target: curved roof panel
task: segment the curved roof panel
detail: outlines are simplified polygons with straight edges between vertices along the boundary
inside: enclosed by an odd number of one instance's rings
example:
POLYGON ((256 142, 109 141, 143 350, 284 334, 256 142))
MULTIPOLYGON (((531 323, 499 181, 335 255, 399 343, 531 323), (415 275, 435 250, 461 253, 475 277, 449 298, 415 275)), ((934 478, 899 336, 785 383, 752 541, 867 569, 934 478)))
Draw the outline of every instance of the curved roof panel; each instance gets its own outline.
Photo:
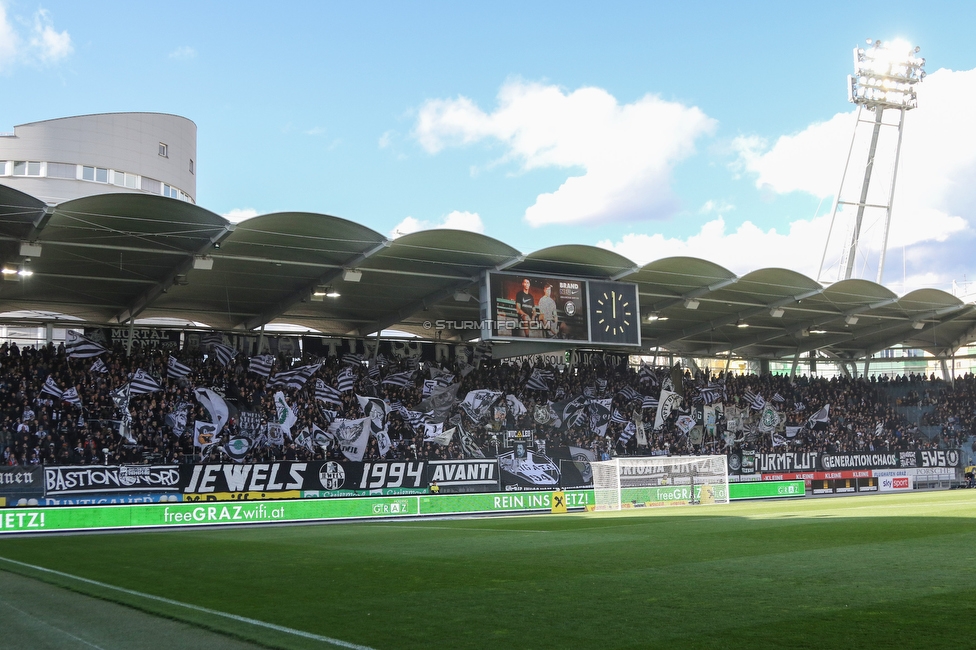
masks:
POLYGON ((574 276, 585 278, 606 278, 615 277, 638 268, 636 264, 627 258, 612 251, 594 246, 580 245, 561 245, 547 248, 525 255, 525 259, 513 268, 517 272, 574 276))
POLYGON ((176 317, 207 323, 219 329, 253 330, 269 323, 291 323, 329 334, 364 336, 389 327, 441 340, 471 339, 481 332, 458 323, 480 321, 483 273, 493 270, 595 279, 616 278, 639 286, 643 348, 704 356, 734 352, 748 357, 781 358, 821 349, 841 359, 852 359, 900 343, 944 354, 976 337, 976 307, 937 289, 922 289, 901 297, 871 281, 847 280, 824 287, 809 277, 786 269, 764 268, 739 276, 711 261, 689 257, 664 258, 640 267, 613 251, 584 245, 557 246, 525 254, 503 242, 478 233, 446 229, 421 231, 392 240, 365 226, 332 216, 303 212, 285 212, 258 216, 236 225, 194 204, 150 195, 130 194, 96 195, 50 207, 30 196, 0 185, 0 253, 5 267, 30 268, 34 275, 10 276, 0 286, 0 312, 31 310, 59 312, 95 324, 123 323, 132 318, 176 317), (41 246, 41 255, 21 256, 24 241, 41 246), (441 320, 448 325, 436 330, 424 323, 441 320))

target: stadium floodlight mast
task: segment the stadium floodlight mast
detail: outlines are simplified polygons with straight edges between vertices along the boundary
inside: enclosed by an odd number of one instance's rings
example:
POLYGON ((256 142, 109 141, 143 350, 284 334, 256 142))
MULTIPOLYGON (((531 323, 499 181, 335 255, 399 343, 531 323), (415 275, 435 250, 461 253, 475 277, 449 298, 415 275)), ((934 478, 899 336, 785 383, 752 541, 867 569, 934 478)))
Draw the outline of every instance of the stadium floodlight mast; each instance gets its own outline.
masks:
POLYGON ((838 211, 844 206, 856 207, 856 214, 849 242, 845 246, 839 267, 839 279, 848 279, 852 277, 866 207, 885 209, 877 278, 879 285, 882 280, 905 116, 908 111, 917 107, 916 85, 925 78, 925 59, 917 56, 920 48, 898 40, 887 42, 867 39, 868 48, 854 48, 854 74, 848 76, 848 99, 859 106, 847 162, 835 200, 830 228, 817 279, 822 273, 838 211), (887 204, 868 204, 868 192, 871 183, 881 126, 896 126, 882 121, 885 109, 898 111, 897 136, 887 204), (856 202, 842 200, 842 192, 849 169, 858 125, 873 122, 873 127, 859 198, 856 202), (874 120, 862 120, 862 113, 866 110, 874 113, 874 120))

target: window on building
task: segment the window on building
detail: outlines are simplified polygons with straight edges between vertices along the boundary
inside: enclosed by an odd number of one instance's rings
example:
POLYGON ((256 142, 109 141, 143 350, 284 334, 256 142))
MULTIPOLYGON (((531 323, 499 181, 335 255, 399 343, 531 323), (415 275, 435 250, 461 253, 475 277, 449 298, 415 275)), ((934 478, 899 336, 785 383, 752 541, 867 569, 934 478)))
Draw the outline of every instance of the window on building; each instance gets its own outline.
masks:
POLYGON ((159 156, 164 157, 168 157, 168 145, 165 143, 160 142, 159 145, 159 156))
POLYGON ((77 179, 77 165, 73 164, 52 162, 47 162, 47 176, 50 178, 54 178, 77 179))
POLYGON ((150 192, 156 194, 162 194, 162 184, 157 180, 146 177, 141 177, 141 188, 143 191, 150 192))
POLYGON ((13 167, 13 176, 41 176, 41 162, 29 161, 15 161, 13 167))
POLYGON ((138 176, 134 174, 122 172, 115 170, 113 172, 113 183, 118 186, 126 187, 132 189, 136 189, 138 186, 138 176))
POLYGON ((0 176, 3 176, 7 175, 7 161, 0 161, 0 176))
POLYGON ((82 171, 82 179, 85 180, 103 183, 108 183, 108 172, 109 170, 102 168, 83 166, 82 171))
POLYGON ((189 159, 189 171, 191 174, 195 174, 194 163, 193 159, 189 159))

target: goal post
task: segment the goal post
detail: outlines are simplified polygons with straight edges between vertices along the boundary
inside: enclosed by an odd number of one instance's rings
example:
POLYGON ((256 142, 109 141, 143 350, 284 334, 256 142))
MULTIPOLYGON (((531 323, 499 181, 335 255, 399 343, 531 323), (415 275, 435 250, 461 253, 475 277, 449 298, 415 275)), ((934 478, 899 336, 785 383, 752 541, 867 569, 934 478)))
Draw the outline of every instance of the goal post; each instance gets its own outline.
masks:
POLYGON ((723 455, 700 456, 618 457, 608 461, 591 462, 596 510, 620 510, 624 508, 668 505, 716 504, 729 502, 727 458, 723 455))

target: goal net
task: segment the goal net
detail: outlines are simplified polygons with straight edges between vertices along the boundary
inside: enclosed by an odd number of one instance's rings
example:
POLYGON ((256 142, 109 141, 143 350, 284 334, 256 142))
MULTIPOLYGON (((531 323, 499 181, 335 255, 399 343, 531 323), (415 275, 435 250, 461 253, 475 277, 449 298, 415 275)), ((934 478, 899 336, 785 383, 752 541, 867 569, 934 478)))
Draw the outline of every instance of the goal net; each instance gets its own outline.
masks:
POLYGON ((676 505, 729 503, 727 459, 724 455, 696 456, 620 457, 607 461, 591 462, 596 510, 619 510, 623 508, 676 505))

